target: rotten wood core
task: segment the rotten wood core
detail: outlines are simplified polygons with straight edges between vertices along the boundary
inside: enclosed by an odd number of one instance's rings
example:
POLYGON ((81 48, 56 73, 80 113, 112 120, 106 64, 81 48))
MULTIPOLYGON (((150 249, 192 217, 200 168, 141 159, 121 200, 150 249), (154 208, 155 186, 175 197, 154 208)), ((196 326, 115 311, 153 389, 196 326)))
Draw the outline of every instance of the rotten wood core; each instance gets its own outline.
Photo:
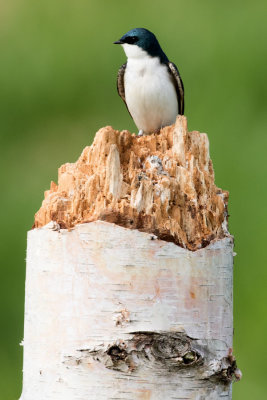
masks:
POLYGON ((45 192, 45 198, 39 211, 36 213, 34 227, 42 227, 52 220, 59 224, 61 228, 73 228, 76 224, 101 220, 114 223, 121 226, 154 234, 161 239, 173 242, 187 249, 196 250, 207 245, 214 239, 219 239, 228 235, 227 224, 227 211, 228 193, 215 185, 213 168, 209 153, 209 144, 207 135, 196 131, 188 132, 186 117, 178 116, 175 124, 162 129, 159 134, 138 137, 127 131, 120 132, 108 127, 98 130, 92 145, 85 148, 77 162, 64 164, 59 168, 58 185, 52 181, 50 189, 45 192))

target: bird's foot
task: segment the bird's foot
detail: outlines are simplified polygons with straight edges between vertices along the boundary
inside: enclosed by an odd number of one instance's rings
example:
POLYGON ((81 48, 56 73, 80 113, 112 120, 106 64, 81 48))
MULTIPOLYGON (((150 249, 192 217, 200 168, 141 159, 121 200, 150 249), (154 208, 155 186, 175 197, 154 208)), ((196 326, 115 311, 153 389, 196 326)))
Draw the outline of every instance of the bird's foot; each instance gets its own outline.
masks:
POLYGON ((138 138, 139 137, 144 135, 144 131, 143 130, 139 130, 138 134, 138 138))

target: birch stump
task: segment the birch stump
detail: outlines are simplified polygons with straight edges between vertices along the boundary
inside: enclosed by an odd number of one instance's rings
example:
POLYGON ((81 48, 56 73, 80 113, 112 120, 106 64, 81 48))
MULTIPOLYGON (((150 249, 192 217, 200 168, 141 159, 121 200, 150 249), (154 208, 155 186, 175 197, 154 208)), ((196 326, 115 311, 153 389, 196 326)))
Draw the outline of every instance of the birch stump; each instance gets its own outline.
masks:
POLYGON ((232 290, 233 240, 227 229, 227 207, 228 193, 216 187, 207 136, 198 132, 187 132, 186 117, 179 116, 173 126, 163 128, 159 134, 137 137, 126 131, 118 132, 109 127, 101 129, 96 135, 92 146, 86 147, 76 163, 63 165, 59 170, 58 185, 52 182, 41 207, 35 217, 35 228, 28 233, 24 345, 23 387, 21 400, 93 400, 122 399, 126 400, 213 399, 231 399, 231 381, 240 377, 232 351, 233 322, 232 317, 232 290))

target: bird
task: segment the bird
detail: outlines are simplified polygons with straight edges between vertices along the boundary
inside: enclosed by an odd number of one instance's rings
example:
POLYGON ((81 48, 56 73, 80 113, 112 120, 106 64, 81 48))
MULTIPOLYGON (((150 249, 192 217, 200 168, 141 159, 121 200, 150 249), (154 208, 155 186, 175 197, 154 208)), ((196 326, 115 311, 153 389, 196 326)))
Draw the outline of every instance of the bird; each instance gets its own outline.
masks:
POLYGON ((113 43, 122 46, 127 58, 127 62, 122 65, 119 69, 117 77, 117 90, 119 95, 125 104, 139 131, 138 135, 141 136, 159 132, 162 127, 173 124, 178 114, 184 115, 184 86, 180 75, 178 69, 175 64, 171 62, 163 51, 155 35, 150 31, 144 28, 134 28, 122 36, 119 40, 113 43))

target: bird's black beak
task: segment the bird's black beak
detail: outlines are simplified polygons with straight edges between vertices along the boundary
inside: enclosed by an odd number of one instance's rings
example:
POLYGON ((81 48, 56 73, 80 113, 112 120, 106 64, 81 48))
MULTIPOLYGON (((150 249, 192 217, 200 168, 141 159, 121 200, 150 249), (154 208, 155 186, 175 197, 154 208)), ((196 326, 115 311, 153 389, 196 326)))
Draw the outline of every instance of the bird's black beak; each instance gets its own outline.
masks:
POLYGON ((113 42, 113 44, 122 44, 124 43, 120 40, 113 42))

